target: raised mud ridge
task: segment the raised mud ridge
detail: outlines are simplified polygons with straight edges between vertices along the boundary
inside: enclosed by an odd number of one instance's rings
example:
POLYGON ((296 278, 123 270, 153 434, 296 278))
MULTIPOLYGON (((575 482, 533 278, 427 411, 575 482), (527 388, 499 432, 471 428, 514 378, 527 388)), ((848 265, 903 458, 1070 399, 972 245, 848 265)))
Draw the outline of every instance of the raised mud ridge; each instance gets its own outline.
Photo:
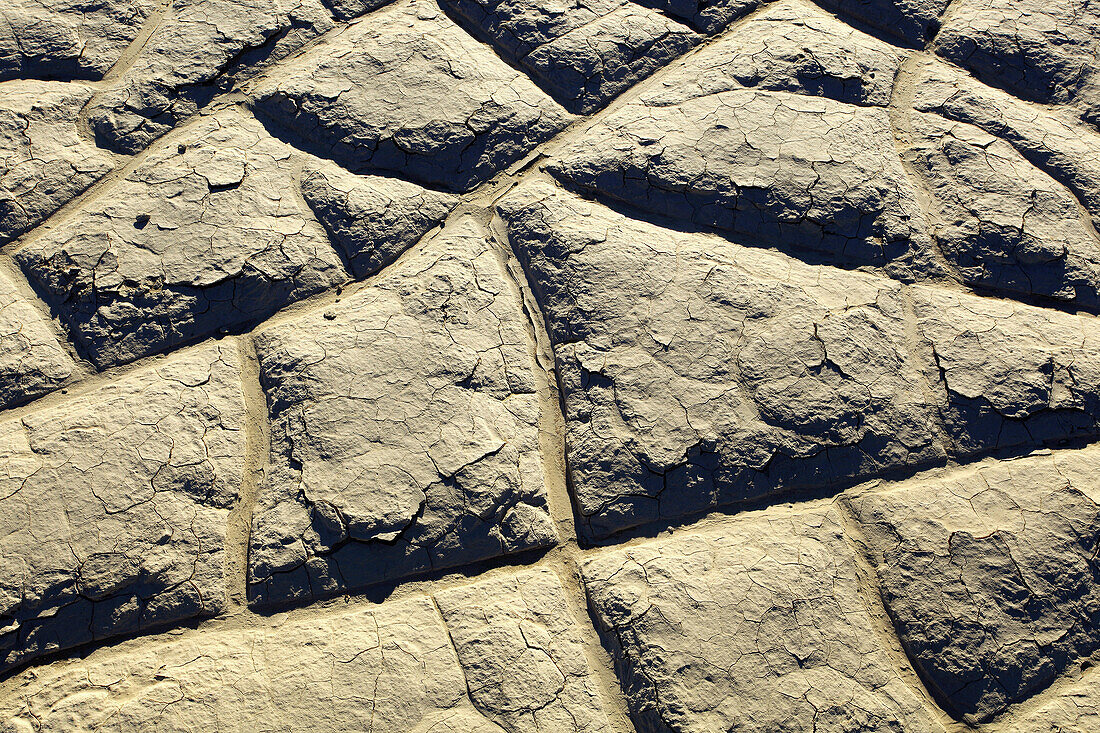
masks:
POLYGON ((470 733, 1096 733, 1100 724, 1100 365, 1100 6, 1092 0, 7 0, 0 8, 0 733, 119 731, 470 733))

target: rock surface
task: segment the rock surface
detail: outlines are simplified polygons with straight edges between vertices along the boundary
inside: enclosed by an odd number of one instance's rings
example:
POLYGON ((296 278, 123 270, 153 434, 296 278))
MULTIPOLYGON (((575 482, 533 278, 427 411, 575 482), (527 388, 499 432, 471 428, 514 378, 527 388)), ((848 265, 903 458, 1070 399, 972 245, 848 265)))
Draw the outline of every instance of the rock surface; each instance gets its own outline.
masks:
POLYGON ((977 126, 992 135, 1003 138, 1019 150, 1023 156, 1074 192, 1093 218, 1094 225, 1100 218, 1100 134, 1084 125, 1076 124, 1058 111, 1045 109, 1025 103, 1004 92, 985 85, 948 67, 932 63, 924 63, 918 69, 914 81, 913 103, 916 110, 937 113, 949 119, 977 126))
POLYGON ((882 584, 884 600, 904 645, 934 692, 969 721, 986 723, 1010 704, 1024 700, 1050 684, 1056 676, 1100 648, 1100 565, 1096 557, 1100 533, 1100 484, 1095 473, 1096 450, 1004 462, 971 470, 942 480, 918 483, 853 499, 852 508, 862 527, 882 584))
POLYGON ((97 662, 75 666, 43 681, 30 679, 0 708, 7 719, 30 731, 108 728, 119 731, 186 730, 198 726, 210 731, 235 729, 320 731, 372 729, 389 733, 447 731, 439 722, 452 716, 462 721, 457 730, 499 733, 468 703, 464 678, 445 630, 429 599, 384 605, 376 612, 361 611, 311 620, 278 622, 257 630, 213 631, 97 662))
POLYGON ((598 688, 589 669, 581 639, 558 577, 549 570, 524 572, 438 593, 435 598, 465 673, 471 701, 485 715, 508 731, 582 731, 594 733, 607 730, 609 723, 601 704, 598 688))
POLYGON ((686 27, 652 10, 625 0, 598 0, 577 3, 563 8, 537 0, 445 0, 445 6, 476 35, 493 44, 507 60, 523 69, 572 112, 589 113, 600 108, 616 95, 690 49, 702 38, 686 27))
POLYGON ((1016 718, 1013 722, 1021 733, 1088 733, 1100 725, 1100 699, 1096 696, 1096 675, 1087 673, 1084 677, 1035 709, 1016 718))
POLYGON ((0 703, 0 718, 18 730, 104 729, 123 731, 208 729, 298 730, 303 731, 369 730, 381 733, 531 733, 549 730, 571 733, 605 730, 600 697, 586 686, 587 666, 557 578, 544 569, 440 593, 435 598, 446 620, 430 598, 418 598, 304 620, 276 619, 252 630, 210 630, 172 641, 151 650, 100 656, 73 664, 46 678, 26 677, 8 701, 0 703), (557 697, 586 706, 573 718, 533 694, 532 679, 557 682, 543 673, 561 671, 570 677, 557 697), (468 687, 469 681, 491 668, 500 688, 517 693, 506 700, 491 700, 486 688, 468 687), (488 593, 499 627, 481 627, 479 606, 488 593), (528 664, 515 666, 517 656, 528 664))
POLYGON ((258 604, 279 604, 552 544, 557 539, 547 511, 537 434, 539 411, 520 308, 482 231, 468 220, 434 238, 430 246, 369 287, 329 310, 259 333, 256 343, 273 426, 271 470, 255 511, 250 553, 252 591, 258 604))
POLYGON ((379 170, 410 177, 424 184, 462 192, 471 190, 563 128, 571 116, 524 76, 507 65, 446 17, 431 0, 404 0, 353 26, 327 47, 307 54, 284 69, 284 74, 259 84, 253 93, 259 111, 319 153, 332 158, 356 172, 379 170))
POLYGON ((922 213, 897 153, 889 119, 885 110, 842 104, 831 99, 739 88, 667 105, 645 100, 624 105, 597 120, 553 161, 548 170, 567 183, 660 215, 734 233, 766 245, 781 245, 820 254, 834 264, 877 265, 908 279, 934 271, 922 213))
POLYGON ((710 530, 680 532, 660 541, 611 552, 582 566, 586 592, 602 633, 609 639, 628 703, 641 731, 823 731, 853 733, 857 731, 943 731, 918 693, 895 668, 896 643, 882 642, 881 620, 872 616, 860 589, 854 560, 835 510, 777 510, 766 515, 754 514, 710 530))
POLYGON ((569 465, 583 530, 596 537, 627 527, 780 492, 832 485, 958 455, 1096 434, 1100 392, 1095 353, 1100 324, 1091 319, 926 287, 904 288, 884 278, 823 268, 704 235, 675 233, 629 219, 542 183, 516 191, 497 206, 547 320, 565 403, 569 465))
POLYGON ((16 252, 17 260, 62 316, 79 344, 100 367, 127 362, 256 318, 265 317, 283 305, 346 281, 349 277, 320 224, 305 215, 292 174, 292 150, 269 136, 256 121, 229 111, 199 121, 181 137, 154 150, 127 176, 75 214, 70 223, 16 252))
POLYGON ((688 23, 699 30, 709 34, 717 33, 736 20, 767 4, 770 0, 634 0, 640 4, 657 8, 688 23))
POLYGON ((714 41, 683 64, 661 75, 654 86, 641 94, 641 101, 658 106, 667 106, 718 93, 748 88, 821 96, 852 104, 886 106, 890 102, 893 86, 901 61, 899 51, 888 44, 842 23, 829 14, 796 2, 781 2, 750 18, 714 41))
POLYGON ((773 253, 738 246, 715 237, 674 233, 628 219, 542 184, 517 192, 498 206, 514 246, 547 318, 565 400, 570 467, 583 529, 595 536, 660 518, 675 517, 780 491, 832 483, 932 460, 942 455, 916 365, 907 353, 901 287, 888 279, 831 271, 826 279, 819 269, 773 253))
POLYGON ((1100 304, 1100 241, 1074 195, 1028 162, 1010 144, 973 126, 948 121, 936 115, 917 113, 911 120, 914 141, 905 156, 936 202, 929 217, 940 249, 968 283, 1002 293, 1032 295, 1066 301, 1095 310, 1100 304))
POLYGON ((345 255, 351 270, 358 279, 380 271, 432 229, 441 223, 458 202, 458 198, 453 195, 432 191, 396 178, 352 175, 334 165, 319 165, 306 171, 301 182, 302 194, 316 216, 345 255))
POLYGON ((100 93, 89 109, 89 122, 99 141, 106 147, 119 153, 136 153, 194 113, 218 92, 232 88, 237 77, 251 73, 259 62, 281 58, 334 25, 333 18, 318 0, 174 0, 131 66, 100 93))
POLYGON ((226 516, 237 495, 244 460, 243 410, 237 349, 230 344, 198 347, 94 391, 0 426, 0 564, 6 571, 0 581, 0 671, 47 653, 196 616, 214 615, 224 609, 227 589, 224 580, 226 516))
POLYGON ((913 288, 912 299, 920 352, 926 354, 926 377, 943 396, 941 413, 955 453, 965 455, 989 449, 1048 442, 1058 443, 1074 437, 1096 435, 1100 409, 1100 320, 1002 301, 959 295, 932 288, 913 288))
POLYGON ((416 733, 793 733, 1096 732, 1098 724, 1100 462, 1100 8, 1093 0, 108 0, 0 1, 0 731, 386 731, 416 733))
POLYGON ((63 346, 59 343, 48 320, 34 305, 20 294, 14 284, 6 277, 0 275, 0 409, 18 404, 58 388, 74 373, 75 363, 63 346))
POLYGON ((78 114, 93 92, 84 85, 55 82, 13 81, 0 85, 0 188, 0 244, 6 243, 40 223, 63 205, 82 193, 114 167, 112 157, 80 138, 77 128, 78 114))
POLYGON ((8 0, 0 11, 0 80, 17 78, 72 79, 100 79, 109 71, 126 49, 135 39, 157 4, 151 0, 8 0))
POLYGON ((1036 0, 960 0, 936 40, 936 52, 945 58, 970 69, 983 81, 1005 87, 1035 101, 1058 104, 1075 101, 1083 95, 1085 102, 1100 105, 1096 76, 1100 52, 1100 9, 1091 0, 1061 0, 1047 3, 1036 0))
POLYGON ((877 30, 911 45, 921 47, 939 30, 941 17, 952 0, 813 0, 820 5, 830 10, 864 23, 877 30))

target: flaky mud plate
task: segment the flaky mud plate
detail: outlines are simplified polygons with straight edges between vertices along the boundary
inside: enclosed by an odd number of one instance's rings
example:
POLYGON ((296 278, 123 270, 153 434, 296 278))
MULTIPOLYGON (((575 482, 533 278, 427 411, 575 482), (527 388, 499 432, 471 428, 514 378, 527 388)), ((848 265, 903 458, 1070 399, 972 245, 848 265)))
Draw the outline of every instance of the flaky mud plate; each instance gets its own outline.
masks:
POLYGON ((466 733, 1097 733, 1100 725, 1100 350, 1100 4, 1084 0, 10 0, 0 6, 0 733, 121 731, 466 733))

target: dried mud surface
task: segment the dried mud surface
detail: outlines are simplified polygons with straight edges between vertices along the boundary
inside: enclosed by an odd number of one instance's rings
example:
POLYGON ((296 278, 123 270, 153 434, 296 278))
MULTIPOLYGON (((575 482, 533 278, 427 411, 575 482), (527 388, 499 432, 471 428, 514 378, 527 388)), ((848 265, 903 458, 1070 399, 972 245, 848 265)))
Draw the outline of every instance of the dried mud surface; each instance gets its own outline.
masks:
POLYGON ((962 733, 1094 733, 1100 723, 1100 186, 1100 8, 1088 0, 13 0, 0 9, 0 731, 382 731, 392 733, 962 733))

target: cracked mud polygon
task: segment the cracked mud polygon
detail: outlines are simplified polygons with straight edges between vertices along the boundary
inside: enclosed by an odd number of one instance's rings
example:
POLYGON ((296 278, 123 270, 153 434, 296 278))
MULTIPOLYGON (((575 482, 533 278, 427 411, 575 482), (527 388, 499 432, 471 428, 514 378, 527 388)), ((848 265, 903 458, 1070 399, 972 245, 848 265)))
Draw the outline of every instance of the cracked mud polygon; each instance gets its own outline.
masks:
POLYGON ((1094 733, 1100 729, 1100 104, 1100 7, 1090 0, 9 0, 0 9, 0 731, 373 731, 381 733, 864 733, 1094 733))

